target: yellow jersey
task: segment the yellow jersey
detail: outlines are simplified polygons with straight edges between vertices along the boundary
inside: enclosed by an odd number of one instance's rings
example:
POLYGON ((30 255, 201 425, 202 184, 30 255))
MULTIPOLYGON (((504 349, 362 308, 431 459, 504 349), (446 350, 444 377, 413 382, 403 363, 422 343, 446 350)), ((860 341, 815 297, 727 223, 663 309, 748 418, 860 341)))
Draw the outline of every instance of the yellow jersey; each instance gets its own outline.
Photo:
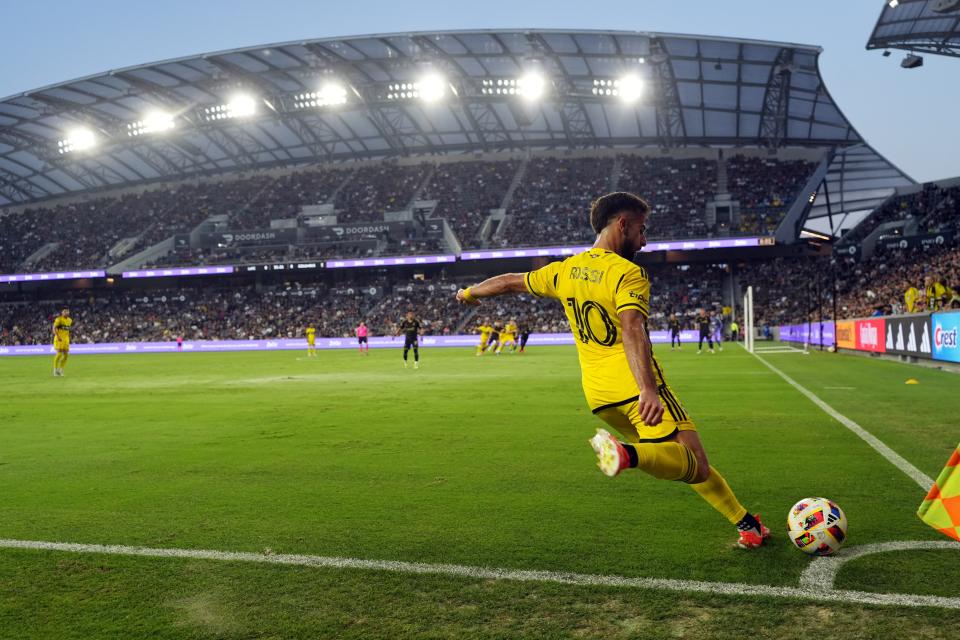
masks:
POLYGON ((920 296, 919 292, 916 288, 911 286, 905 291, 904 296, 905 308, 908 313, 913 313, 917 311, 917 302, 920 296))
POLYGON ((939 310, 943 304, 943 299, 946 295, 946 288, 939 282, 935 282, 931 285, 925 287, 925 293, 927 304, 927 310, 930 311, 939 310))
POLYGON ((490 335, 493 331, 493 326, 483 324, 477 326, 477 330, 480 334, 481 340, 485 341, 489 340, 490 335))
POLYGON ((512 323, 507 323, 501 333, 501 341, 506 341, 515 340, 515 336, 517 332, 517 326, 512 323))
POLYGON ((306 336, 308 344, 315 344, 315 339, 316 329, 312 327, 306 329, 306 336))
POLYGON ((70 338, 70 333, 72 325, 72 318, 66 318, 62 316, 57 316, 54 321, 53 325, 55 336, 55 343, 69 344, 70 338))
MULTIPOLYGON (((637 398, 640 391, 628 364, 622 341, 622 327, 618 313, 628 309, 638 310, 646 319, 649 315, 650 282, 645 270, 614 253, 603 249, 591 249, 525 274, 526 289, 535 296, 561 300, 575 338, 581 369, 583 390, 589 406, 595 412, 609 406, 624 404, 637 398)), ((665 384, 661 370, 651 351, 652 367, 657 388, 665 384)))

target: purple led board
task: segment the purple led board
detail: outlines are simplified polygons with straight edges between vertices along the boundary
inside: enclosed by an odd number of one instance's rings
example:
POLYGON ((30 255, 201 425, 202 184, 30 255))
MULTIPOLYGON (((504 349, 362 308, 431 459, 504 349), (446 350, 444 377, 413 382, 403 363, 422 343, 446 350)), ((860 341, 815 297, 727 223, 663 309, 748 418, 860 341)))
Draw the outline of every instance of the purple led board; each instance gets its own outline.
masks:
MULTIPOLYGON (((821 341, 821 323, 817 322, 811 322, 810 324, 786 325, 779 327, 779 331, 780 341, 787 342, 804 342, 818 345, 821 341)), ((822 341, 824 345, 832 345, 834 342, 835 333, 833 321, 826 321, 822 323, 822 341)))
POLYGON ((148 278, 182 276, 213 275, 221 275, 234 273, 235 267, 228 265, 220 265, 218 266, 184 267, 172 268, 159 268, 143 270, 126 271, 122 273, 122 278, 148 278))
MULTIPOLYGON (((194 353, 201 352, 306 350, 305 338, 289 339, 284 338, 269 340, 184 341, 182 351, 194 353)), ((178 350, 175 341, 165 342, 96 343, 71 343, 70 354, 170 353, 178 350)), ((420 341, 421 347, 474 347, 480 339, 475 333, 465 335, 423 336, 420 341)), ((568 333, 533 333, 529 339, 528 346, 574 345, 574 337, 568 333)), ((50 355, 54 353, 52 345, 0 346, 0 356, 33 355, 50 355)), ((316 343, 317 349, 351 349, 359 346, 356 338, 346 337, 342 338, 317 338, 316 343)), ((401 348, 404 342, 402 337, 381 337, 369 337, 369 347, 374 348, 401 348)), ((651 340, 655 343, 669 343, 670 339, 668 331, 651 331, 651 340)), ((696 342, 697 331, 683 331, 682 338, 685 343, 696 342)))
MULTIPOLYGON (((589 246, 554 246, 552 247, 535 247, 474 251, 465 251, 461 256, 461 260, 476 260, 533 257, 569 256, 587 250, 589 246)), ((698 240, 684 240, 649 243, 642 251, 646 252, 682 250, 693 250, 748 247, 761 246, 761 237, 745 237, 743 238, 722 238, 698 240)))
POLYGON ((417 255, 413 256, 388 257, 376 258, 335 260, 328 260, 326 263, 326 268, 344 268, 419 265, 455 262, 456 258, 454 255, 417 255))
POLYGON ((553 247, 540 247, 475 251, 466 251, 461 254, 461 260, 468 260, 499 259, 506 258, 531 257, 554 256, 567 256, 582 252, 590 248, 589 246, 566 247, 557 246, 553 247))
POLYGON ((37 282, 89 278, 101 278, 106 276, 105 271, 71 271, 67 272, 40 273, 30 274, 22 274, 0 275, 0 283, 25 282, 37 282))
POLYGON ((661 242, 651 242, 642 250, 646 252, 663 251, 688 250, 697 250, 727 248, 754 247, 761 245, 761 237, 742 237, 740 238, 720 238, 700 240, 681 240, 661 242))

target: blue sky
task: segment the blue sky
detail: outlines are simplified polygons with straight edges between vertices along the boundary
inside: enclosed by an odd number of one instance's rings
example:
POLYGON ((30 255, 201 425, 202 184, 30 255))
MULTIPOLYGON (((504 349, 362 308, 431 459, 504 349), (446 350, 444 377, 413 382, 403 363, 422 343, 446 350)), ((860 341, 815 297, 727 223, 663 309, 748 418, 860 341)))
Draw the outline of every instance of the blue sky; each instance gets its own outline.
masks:
POLYGON ((960 98, 960 60, 926 55, 924 68, 909 71, 899 68, 900 52, 884 59, 878 51, 865 51, 865 44, 885 0, 680 0, 504 1, 370 0, 334 3, 321 1, 175 0, 147 3, 112 0, 83 2, 56 1, 7 3, 3 11, 6 30, 0 44, 0 97, 114 68, 210 51, 289 40, 400 31, 524 27, 640 30, 779 40, 822 46, 821 69, 833 98, 867 141, 916 179, 926 181, 960 175, 960 127, 955 119, 960 98))

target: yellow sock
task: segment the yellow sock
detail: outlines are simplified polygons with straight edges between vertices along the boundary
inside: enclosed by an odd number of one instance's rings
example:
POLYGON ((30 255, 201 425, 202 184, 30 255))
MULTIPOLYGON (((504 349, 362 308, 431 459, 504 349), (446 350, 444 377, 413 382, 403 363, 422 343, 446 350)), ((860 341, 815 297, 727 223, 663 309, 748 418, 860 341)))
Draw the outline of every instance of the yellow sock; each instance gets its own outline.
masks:
POLYGON ((68 358, 68 353, 65 352, 61 354, 60 367, 61 369, 65 368, 68 358))
POLYGON ((55 370, 59 368, 60 356, 60 352, 56 352, 53 362, 53 366, 55 370))
POLYGON ((687 481, 695 476, 697 471, 697 461, 691 450, 678 442, 663 442, 661 443, 628 443, 637 452, 637 468, 642 470, 659 479, 687 481))
POLYGON ((689 485, 719 512, 727 518, 732 524, 736 524, 746 515, 747 511, 739 502, 722 475, 712 466, 709 477, 703 482, 689 485))

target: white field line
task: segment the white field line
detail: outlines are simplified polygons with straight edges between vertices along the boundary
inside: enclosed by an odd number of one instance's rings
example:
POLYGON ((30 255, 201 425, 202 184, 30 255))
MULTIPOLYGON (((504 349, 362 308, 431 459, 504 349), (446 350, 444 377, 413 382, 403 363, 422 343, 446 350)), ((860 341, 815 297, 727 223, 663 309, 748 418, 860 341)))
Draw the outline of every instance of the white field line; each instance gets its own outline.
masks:
POLYGON ((163 558, 194 559, 340 569, 374 570, 405 574, 430 574, 482 580, 502 580, 557 583, 561 584, 705 593, 736 596, 784 598, 816 601, 891 606, 930 607, 960 610, 960 597, 878 593, 833 589, 821 586, 810 588, 653 578, 634 578, 618 576, 531 570, 520 570, 447 564, 435 564, 305 555, 265 554, 167 548, 155 548, 0 539, 0 548, 163 558))
POLYGON ((805 396, 818 407, 863 440, 887 460, 912 479, 926 492, 934 484, 934 480, 925 474, 881 441, 852 420, 841 414, 810 391, 803 387, 787 375, 755 353, 755 357, 768 368, 805 396))
POLYGON ((917 550, 951 550, 960 551, 960 543, 953 541, 894 541, 896 542, 876 543, 856 546, 848 548, 838 555, 820 557, 813 561, 802 573, 800 579, 800 587, 814 588, 819 587, 832 589, 837 575, 843 564, 852 560, 868 555, 887 552, 917 550))

